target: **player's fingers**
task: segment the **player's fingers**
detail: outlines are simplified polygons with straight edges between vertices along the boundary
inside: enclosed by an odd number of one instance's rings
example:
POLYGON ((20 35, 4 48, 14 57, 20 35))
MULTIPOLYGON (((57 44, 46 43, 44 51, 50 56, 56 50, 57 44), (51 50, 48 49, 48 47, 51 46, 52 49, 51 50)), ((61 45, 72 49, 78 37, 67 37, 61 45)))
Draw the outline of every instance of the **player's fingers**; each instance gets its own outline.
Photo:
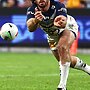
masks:
POLYGON ((41 14, 41 10, 40 12, 36 6, 35 10, 35 14, 33 15, 36 15, 41 14))
POLYGON ((36 18, 39 20, 42 21, 43 18, 40 16, 36 18))
POLYGON ((35 8, 35 12, 39 11, 37 7, 35 8))
POLYGON ((57 16, 54 21, 55 22, 57 22, 61 20, 61 17, 57 16))
POLYGON ((35 14, 35 16, 41 13, 39 12, 35 12, 34 16, 35 14))
POLYGON ((36 15, 34 16, 36 17, 44 17, 42 15, 38 14, 36 15))
POLYGON ((54 21, 56 22, 62 20, 62 21, 66 21, 67 19, 65 16, 61 15, 60 15, 56 17, 54 21))
POLYGON ((41 11, 37 11, 37 13, 36 11, 34 15, 36 16, 37 15, 42 15, 41 11))
POLYGON ((41 21, 43 18, 43 16, 42 15, 38 15, 36 16, 35 17, 35 18, 41 21))
POLYGON ((67 18, 65 16, 61 15, 59 15, 59 18, 61 18, 61 21, 67 21, 67 18))
POLYGON ((63 23, 61 20, 57 20, 59 21, 54 21, 54 25, 58 27, 61 27, 63 23))
POLYGON ((59 22, 54 22, 54 26, 60 27, 58 26, 60 26, 59 22))

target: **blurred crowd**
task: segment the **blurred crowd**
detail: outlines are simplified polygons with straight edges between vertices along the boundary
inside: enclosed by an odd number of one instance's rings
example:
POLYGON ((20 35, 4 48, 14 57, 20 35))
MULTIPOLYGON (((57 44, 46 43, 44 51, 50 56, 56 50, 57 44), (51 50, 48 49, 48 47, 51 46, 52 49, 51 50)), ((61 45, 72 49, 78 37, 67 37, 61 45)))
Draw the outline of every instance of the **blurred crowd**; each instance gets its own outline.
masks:
POLYGON ((0 0, 0 7, 19 7, 23 8, 24 7, 28 7, 32 5, 32 4, 31 0, 0 0))
MULTIPOLYGON (((18 7, 22 8, 31 6, 32 4, 31 0, 0 0, 0 7, 18 7)), ((67 8, 90 8, 90 0, 56 0, 54 1, 59 1, 65 4, 67 8)))
POLYGON ((59 1, 65 4, 67 8, 89 8, 90 6, 90 0, 56 0, 54 1, 59 1))

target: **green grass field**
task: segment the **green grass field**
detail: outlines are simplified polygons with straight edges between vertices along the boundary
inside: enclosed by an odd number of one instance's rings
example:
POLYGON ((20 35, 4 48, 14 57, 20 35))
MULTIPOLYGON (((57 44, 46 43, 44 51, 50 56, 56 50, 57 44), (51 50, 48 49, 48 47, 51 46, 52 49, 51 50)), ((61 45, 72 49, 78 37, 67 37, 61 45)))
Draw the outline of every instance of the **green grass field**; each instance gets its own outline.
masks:
MULTIPOLYGON (((0 53, 0 90, 56 90, 57 86, 59 82, 59 71, 58 64, 53 55, 51 54, 41 54, 35 53, 37 54, 31 53, 0 53)), ((90 76, 85 73, 81 71, 70 69, 70 72, 67 85, 68 90, 90 90, 90 76)), ((90 55, 80 54, 78 54, 79 57, 83 59, 86 63, 90 64, 90 55)))

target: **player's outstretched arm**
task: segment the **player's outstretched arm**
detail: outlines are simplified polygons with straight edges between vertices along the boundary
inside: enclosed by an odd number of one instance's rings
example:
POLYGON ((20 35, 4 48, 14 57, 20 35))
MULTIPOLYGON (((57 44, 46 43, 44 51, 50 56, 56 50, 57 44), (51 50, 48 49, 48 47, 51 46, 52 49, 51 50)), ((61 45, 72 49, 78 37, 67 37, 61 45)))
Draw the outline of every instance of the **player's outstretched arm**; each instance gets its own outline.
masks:
POLYGON ((35 15, 34 13, 35 18, 31 18, 27 21, 27 25, 30 32, 32 32, 36 30, 38 26, 39 22, 40 22, 44 19, 42 18, 45 18, 42 13, 42 12, 37 9, 37 6, 35 9, 35 15))
POLYGON ((29 31, 32 32, 36 30, 38 26, 39 21, 35 18, 30 18, 27 22, 27 26, 29 31))

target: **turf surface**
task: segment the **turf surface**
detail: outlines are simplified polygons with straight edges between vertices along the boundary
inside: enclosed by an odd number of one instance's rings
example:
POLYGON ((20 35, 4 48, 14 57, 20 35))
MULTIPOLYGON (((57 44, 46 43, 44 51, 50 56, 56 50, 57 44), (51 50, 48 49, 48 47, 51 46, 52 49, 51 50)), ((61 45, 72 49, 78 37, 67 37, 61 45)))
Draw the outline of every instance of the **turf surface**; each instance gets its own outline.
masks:
MULTIPOLYGON (((52 54, 48 54, 28 53, 0 53, 0 90, 56 90, 57 86, 59 82, 59 71, 58 64, 53 55, 52 54)), ((70 72, 67 85, 68 90, 90 90, 90 76, 85 73, 81 71, 70 69, 70 72)), ((80 54, 78 54, 79 57, 83 59, 86 63, 90 64, 90 55, 80 54)))

